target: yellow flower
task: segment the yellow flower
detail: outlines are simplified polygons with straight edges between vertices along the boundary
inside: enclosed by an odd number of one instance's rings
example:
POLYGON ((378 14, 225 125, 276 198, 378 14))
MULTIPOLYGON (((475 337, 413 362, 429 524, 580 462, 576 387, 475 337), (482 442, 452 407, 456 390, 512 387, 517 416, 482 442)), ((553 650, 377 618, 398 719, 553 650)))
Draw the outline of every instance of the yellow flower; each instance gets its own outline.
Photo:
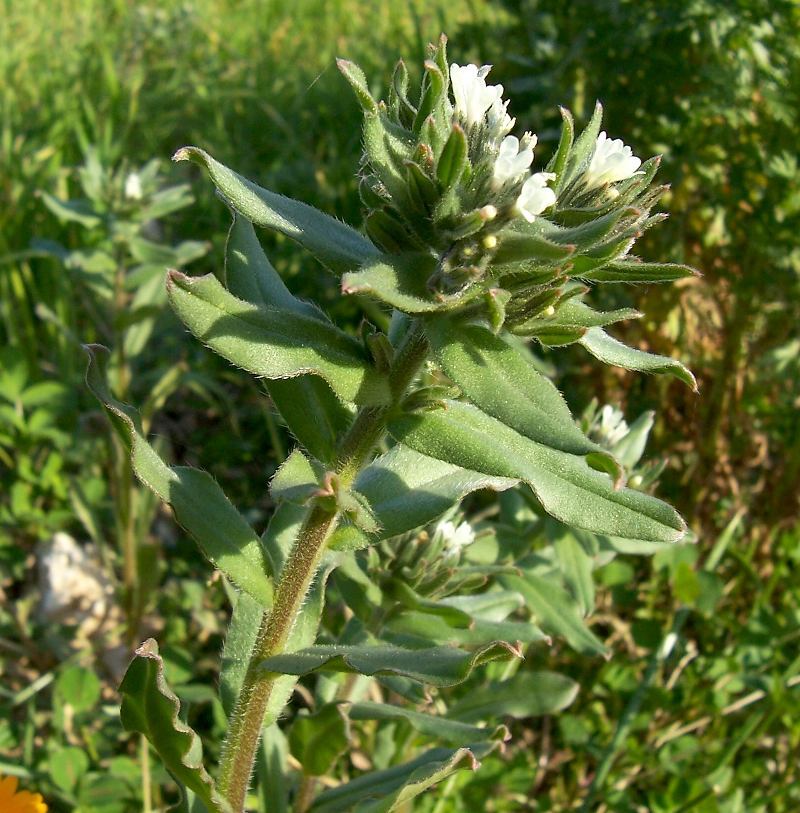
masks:
POLYGON ((40 794, 34 794, 27 791, 17 792, 18 781, 16 777, 4 778, 0 775, 0 812, 5 813, 47 813, 48 809, 40 794))

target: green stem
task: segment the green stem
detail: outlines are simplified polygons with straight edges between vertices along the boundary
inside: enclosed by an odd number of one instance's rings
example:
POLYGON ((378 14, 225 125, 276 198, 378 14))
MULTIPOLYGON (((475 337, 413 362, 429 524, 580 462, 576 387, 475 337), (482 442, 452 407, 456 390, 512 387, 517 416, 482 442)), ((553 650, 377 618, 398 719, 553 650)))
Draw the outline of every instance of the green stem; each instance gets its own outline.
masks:
MULTIPOLYGON (((232 717, 220 764, 219 787, 235 813, 242 813, 266 711, 277 676, 262 669, 260 665, 266 658, 282 653, 315 575, 327 542, 338 521, 338 514, 318 505, 309 512, 279 578, 271 610, 264 614, 238 699, 232 717)), ((382 437, 389 419, 428 353, 428 345, 419 322, 411 326, 389 370, 391 402, 383 407, 363 407, 340 444, 338 459, 335 468, 343 485, 351 485, 359 471, 369 460, 376 445, 382 437)))

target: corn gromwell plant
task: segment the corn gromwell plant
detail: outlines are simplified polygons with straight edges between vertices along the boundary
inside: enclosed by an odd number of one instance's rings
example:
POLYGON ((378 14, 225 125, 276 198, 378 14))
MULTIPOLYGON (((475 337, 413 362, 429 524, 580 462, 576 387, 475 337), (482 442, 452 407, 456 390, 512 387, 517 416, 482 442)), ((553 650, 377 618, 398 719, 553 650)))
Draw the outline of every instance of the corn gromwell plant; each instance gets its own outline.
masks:
POLYGON ((419 93, 412 95, 406 66, 398 62, 386 101, 377 101, 356 64, 338 62, 364 113, 360 190, 366 210, 366 235, 306 204, 263 189, 195 147, 184 147, 174 157, 202 165, 233 213, 224 268, 203 278, 168 272, 169 303, 193 335, 229 362, 266 382, 271 399, 299 443, 269 484, 276 511, 263 535, 251 527, 208 473, 164 463, 148 442, 135 409, 115 399, 104 382, 105 350, 91 345, 88 381, 130 451, 134 472, 165 502, 229 585, 234 610, 221 664, 220 695, 229 720, 218 768, 205 767, 199 737, 182 721, 154 640, 141 645, 121 686, 123 726, 146 736, 184 792, 185 809, 226 813, 249 810, 251 777, 260 741, 266 757, 258 762, 263 809, 309 811, 390 811, 502 745, 509 732, 495 721, 509 712, 501 691, 486 708, 447 707, 447 690, 503 663, 498 674, 525 680, 524 694, 550 712, 568 705, 576 687, 555 673, 517 673, 526 645, 543 645, 553 627, 586 654, 603 654, 603 644, 585 627, 576 594, 534 574, 525 550, 486 546, 482 556, 468 557, 476 533, 457 507, 473 491, 515 493, 530 510, 595 539, 586 549, 645 553, 683 540, 687 526, 672 507, 624 481, 642 450, 604 442, 579 427, 554 384, 538 370, 525 342, 554 346, 578 344, 601 361, 633 370, 673 375, 693 387, 695 379, 679 361, 629 348, 604 331, 608 325, 641 315, 630 309, 600 312, 585 302, 591 283, 669 282, 694 273, 684 266, 643 263, 629 253, 637 237, 661 219, 650 211, 664 189, 652 185, 659 159, 642 162, 601 130, 601 108, 577 137, 567 110, 557 150, 544 170, 532 173, 536 136, 515 137, 501 86, 487 84, 488 67, 449 65, 444 37, 429 49, 419 93), (356 337, 338 328, 317 304, 295 298, 274 270, 257 239, 256 226, 287 235, 341 279, 342 294, 367 295, 392 314, 388 331, 367 324, 356 337), (351 741, 357 722, 397 720, 415 734, 408 742, 444 742, 409 759, 409 748, 349 781, 323 782, 351 741), (313 686, 314 710, 278 724, 300 679, 313 686), (336 588, 337 618, 320 626, 329 578, 336 588))

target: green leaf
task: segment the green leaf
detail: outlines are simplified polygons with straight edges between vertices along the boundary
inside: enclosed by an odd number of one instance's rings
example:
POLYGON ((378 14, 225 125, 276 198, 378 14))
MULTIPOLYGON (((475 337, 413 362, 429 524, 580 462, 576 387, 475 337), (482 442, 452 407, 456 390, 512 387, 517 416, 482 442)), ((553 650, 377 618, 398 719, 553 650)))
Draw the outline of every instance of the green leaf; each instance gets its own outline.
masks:
POLYGON ((100 680, 92 670, 76 665, 67 668, 62 672, 57 681, 55 687, 56 694, 62 702, 71 706, 75 713, 87 712, 95 706, 100 699, 101 691, 100 680))
POLYGON ((688 385, 696 392, 697 388, 696 380, 690 370, 679 361, 668 357, 649 353, 631 348, 608 335, 600 327, 589 329, 580 340, 580 344, 590 353, 604 363, 640 372, 668 374, 675 376, 688 385))
POLYGON ((296 717, 289 731, 288 741, 291 753, 299 762, 303 773, 308 776, 321 776, 330 772, 341 755, 347 750, 349 743, 349 728, 347 719, 341 706, 332 703, 324 705, 313 714, 301 714, 296 717))
POLYGON ((468 144, 464 131, 458 124, 454 124, 451 132, 439 157, 436 169, 437 179, 442 189, 446 191, 457 183, 467 165, 468 144))
POLYGON ((216 790, 213 780, 203 766, 201 741, 195 732, 179 719, 180 705, 178 699, 166 683, 163 664, 156 641, 150 638, 138 648, 119 688, 122 699, 120 714, 122 723, 127 731, 141 733, 148 739, 173 777, 182 785, 193 791, 211 813, 231 813, 231 808, 216 790))
POLYGON ((602 120, 603 109, 600 103, 596 102, 592 117, 587 125, 575 141, 569 152, 564 173, 561 177, 557 178, 555 190, 558 195, 566 186, 588 167, 595 150, 596 140, 599 133, 602 120))
POLYGON ((477 759, 491 752, 497 744, 485 744, 469 748, 449 749, 439 748, 430 750, 410 762, 381 771, 374 771, 319 794, 310 809, 310 813, 344 813, 349 810, 355 813, 387 813, 398 808, 432 786, 440 782, 456 771, 463 769, 476 770, 479 766, 477 759))
POLYGON ((586 616, 594 607, 595 594, 592 573, 592 560, 578 541, 571 533, 564 533, 554 542, 553 546, 559 566, 567 585, 578 603, 581 615, 586 616))
POLYGON ((261 305, 291 311, 327 321, 325 314, 313 304, 304 302, 293 295, 273 267, 265 254, 251 222, 234 211, 233 220, 227 237, 224 273, 221 281, 233 296, 256 305, 261 305))
POLYGON ((389 431, 398 440, 422 453, 462 467, 480 471, 492 476, 515 478, 527 482, 546 511, 564 523, 596 532, 618 536, 667 542, 677 541, 685 534, 685 523, 671 507, 653 497, 628 489, 614 489, 607 476, 591 470, 583 459, 545 446, 529 439, 470 405, 448 400, 445 408, 420 414, 402 416, 389 423, 389 431))
MULTIPOLYGON (((489 476, 425 456, 399 443, 387 453, 379 457, 361 471, 355 481, 353 488, 367 499, 381 528, 380 534, 372 540, 364 536, 364 543, 401 534, 422 526, 438 518, 469 493, 485 488, 500 491, 513 487, 517 482, 513 479, 489 476)), ((336 530, 330 544, 335 548, 348 532, 336 530)))
POLYGON ((68 793, 73 792, 82 776, 86 773, 89 767, 89 759, 83 749, 69 746, 54 752, 49 759, 49 774, 55 784, 62 790, 68 793))
POLYGON ((417 731, 427 736, 439 739, 456 746, 462 746, 486 740, 506 741, 509 736, 508 729, 503 725, 492 728, 485 728, 474 726, 429 713, 421 713, 403 707, 372 702, 362 702, 349 705, 348 716, 352 721, 369 720, 402 720, 407 722, 417 731))
POLYGON ((562 119, 562 129, 557 148, 546 168, 546 171, 554 173, 557 177, 556 183, 558 189, 563 188, 559 177, 562 173, 572 146, 574 135, 574 121, 570 111, 563 107, 559 108, 562 119))
POLYGON ((247 667, 264 613, 264 607, 258 602, 246 593, 230 589, 231 596, 232 612, 226 636, 221 660, 220 679, 220 697, 225 712, 230 716, 241 688, 247 667))
POLYGON ((354 63, 344 59, 337 58, 337 67, 350 84, 354 91, 359 103, 366 112, 375 113, 378 108, 377 103, 371 94, 369 90, 366 77, 362 69, 354 63))
POLYGON ((175 161, 191 160, 204 166, 220 192, 233 208, 257 226, 273 229, 297 241, 325 265, 339 273, 349 270, 378 255, 378 251, 369 240, 345 224, 311 206, 264 189, 234 172, 197 147, 183 147, 172 156, 175 161))
POLYGON ((89 388, 103 405, 114 427, 129 450, 135 475, 156 495, 172 506, 177 522, 190 533, 208 559, 234 583, 266 607, 272 604, 272 582, 269 576, 268 564, 259 540, 254 531, 230 502, 214 479, 206 472, 186 467, 168 467, 142 434, 138 413, 133 408, 114 399, 107 387, 104 370, 108 351, 99 345, 86 345, 90 358, 86 378, 89 388))
MULTIPOLYGON (((313 375, 304 375, 288 379, 274 379, 266 384, 270 397, 291 431, 301 444, 315 457, 325 462, 332 462, 335 457, 338 438, 346 431, 352 419, 350 412, 334 394, 325 380, 313 375)), ((288 289, 267 258, 250 221, 234 212, 234 219, 228 236, 225 267, 222 282, 232 294, 253 304, 293 311, 329 323, 328 317, 316 306, 296 298, 288 289)))
POLYGON ((552 317, 538 316, 514 327, 515 332, 520 334, 533 336, 544 335, 561 331, 566 332, 578 332, 579 337, 585 334, 585 329, 597 326, 604 326, 621 321, 640 318, 642 314, 634 309, 626 308, 603 312, 594 310, 576 297, 572 297, 558 305, 555 313, 552 317))
POLYGON ((423 313, 441 309, 444 304, 433 297, 427 286, 427 280, 436 271, 437 259, 429 254, 417 253, 396 255, 385 255, 367 262, 357 271, 344 274, 342 281, 342 290, 345 294, 362 293, 371 295, 407 313, 423 313))
POLYGON ((46 207, 62 222, 76 222, 87 228, 95 228, 101 225, 103 221, 101 216, 95 211, 90 201, 86 200, 77 200, 65 201, 58 199, 46 192, 42 192, 41 197, 46 207))
POLYGON ((517 649, 505 642, 494 642, 470 653, 449 647, 434 647, 419 649, 405 649, 400 647, 383 645, 365 646, 324 645, 311 647, 294 653, 274 656, 262 661, 261 668, 265 671, 302 676, 321 670, 357 673, 367 675, 400 675, 419 682, 440 687, 456 685, 466 679, 474 668, 491 661, 512 659, 521 656, 517 649))
POLYGON ((581 275, 581 279, 602 282, 640 283, 655 282, 672 282, 686 277, 698 276, 698 272, 686 265, 667 263, 651 263, 638 261, 629 257, 618 261, 614 261, 581 275))
POLYGON ((353 415, 335 395, 326 381, 316 376, 306 375, 288 379, 277 379, 266 382, 266 387, 275 406, 298 442, 315 458, 329 465, 335 462, 338 449, 338 442, 352 423, 353 415))
POLYGON ((275 501, 282 499, 302 504, 307 501, 314 492, 320 489, 320 481, 324 473, 319 466, 315 466, 301 451, 295 449, 283 463, 274 476, 270 484, 270 494, 275 501))
POLYGON ((469 400, 485 412, 534 441, 575 455, 584 455, 594 452, 609 459, 614 467, 613 457, 601 447, 587 438, 575 423, 566 402, 553 384, 535 368, 528 358, 504 339, 479 326, 463 324, 442 317, 427 321, 426 332, 436 357, 443 369, 469 400))
POLYGON ((554 714, 571 705, 578 693, 579 684, 567 676, 549 671, 527 671, 518 673, 506 681, 493 682, 486 685, 476 687, 450 707, 447 717, 464 722, 475 722, 481 720, 495 720, 502 717, 512 717, 517 719, 554 714))
POLYGON ((531 623, 519 621, 494 621, 475 618, 468 628, 458 628, 450 625, 444 617, 413 611, 403 613, 387 622, 386 627, 394 634, 406 636, 410 635, 425 641, 451 646, 482 646, 493 641, 502 640, 525 644, 548 640, 548 636, 538 627, 531 623))
POLYGON ((523 577, 509 574, 502 575, 498 578, 506 588, 518 591, 525 599, 527 608, 545 631, 564 638, 570 646, 580 653, 588 655, 606 655, 606 649, 600 640, 589 630, 578 611, 575 600, 559 585, 551 579, 545 579, 526 571, 523 577))
POLYGON ((213 350, 237 366, 259 376, 270 378, 288 378, 306 374, 318 375, 325 379, 343 400, 374 404, 385 402, 389 398, 386 378, 375 370, 362 346, 354 339, 330 324, 309 316, 277 308, 256 306, 239 299, 227 292, 213 275, 191 278, 173 270, 168 277, 168 294, 173 308, 192 333, 213 350))

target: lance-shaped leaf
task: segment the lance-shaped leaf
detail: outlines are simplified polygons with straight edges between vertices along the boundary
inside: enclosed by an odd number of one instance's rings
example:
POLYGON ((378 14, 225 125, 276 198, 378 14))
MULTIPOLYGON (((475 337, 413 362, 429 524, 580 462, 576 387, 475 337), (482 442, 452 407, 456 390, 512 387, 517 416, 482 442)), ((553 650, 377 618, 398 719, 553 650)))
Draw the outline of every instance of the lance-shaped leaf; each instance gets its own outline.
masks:
POLYGON ((576 332, 579 338, 591 327, 604 326, 630 319, 636 319, 642 316, 640 312, 630 308, 617 309, 612 311, 597 311, 586 304, 578 297, 571 297, 557 306, 556 312, 551 317, 539 316, 528 320, 515 327, 515 332, 522 335, 530 336, 545 335, 556 332, 576 332))
POLYGON ((506 620, 502 621, 492 621, 478 618, 474 619, 468 628, 451 626, 445 617, 413 611, 403 613, 387 621, 386 629, 398 636, 410 636, 428 642, 446 645, 483 646, 492 641, 503 640, 526 644, 551 640, 539 627, 527 622, 506 620))
POLYGON ((142 434, 138 414, 133 408, 114 399, 106 385, 104 367, 108 351, 99 345, 87 345, 90 359, 86 379, 90 389, 103 405, 114 427, 130 451, 134 473, 156 495, 171 505, 178 523, 190 533, 208 559, 234 583, 264 606, 271 606, 273 589, 264 551, 255 532, 230 502, 214 479, 206 472, 186 467, 168 467, 142 434))
POLYGON ((631 370, 649 373, 660 373, 673 375, 697 391, 696 381, 691 371, 679 361, 668 357, 649 353, 629 347, 610 336, 597 326, 588 330, 580 340, 580 344, 591 354, 605 363, 631 370))
POLYGON ((389 423, 389 430, 396 439, 424 454, 491 475, 516 478, 528 483, 546 511, 566 524, 616 536, 667 542, 678 541, 685 533, 685 523, 670 506, 651 496, 625 488, 616 490, 606 476, 591 469, 583 459, 532 441, 473 406, 448 400, 444 409, 400 417, 389 423))
POLYGON ((554 385, 545 377, 514 347, 504 340, 479 326, 463 324, 444 318, 427 321, 426 332, 437 359, 445 372, 461 389, 466 397, 483 411, 534 441, 575 455, 591 455, 589 462, 596 467, 609 472, 617 479, 622 471, 608 452, 587 438, 575 423, 565 401, 554 385))
POLYGON ((442 748, 433 749, 407 763, 384 770, 372 772, 319 794, 310 808, 310 813, 384 813, 396 810, 427 789, 443 780, 459 769, 476 770, 479 766, 478 760, 492 751, 499 743, 474 744, 471 748, 448 749, 442 748))
POLYGON ((282 499, 302 504, 306 502, 312 495, 320 489, 321 482, 325 472, 319 464, 315 464, 296 448, 282 464, 270 482, 270 494, 275 501, 282 499))
POLYGON ((495 720, 501 717, 520 719, 557 713, 570 705, 574 701, 579 689, 578 683, 564 675, 548 671, 526 671, 518 673, 506 681, 494 682, 473 689, 449 708, 447 717, 466 722, 474 722, 482 720, 495 720))
POLYGON ((261 667, 264 671, 302 676, 319 670, 356 673, 366 675, 399 675, 423 683, 439 687, 456 685, 466 679, 474 668, 491 661, 521 657, 520 652, 511 644, 504 642, 494 642, 471 652, 464 651, 449 647, 433 647, 418 649, 409 649, 393 646, 379 645, 367 646, 321 645, 307 648, 291 654, 273 656, 262 662, 261 667))
POLYGON ((600 103, 596 102, 592 118, 571 147, 563 174, 557 178, 555 190, 558 195, 566 186, 588 167, 595 149, 597 137, 599 133, 602 120, 602 107, 600 103))
POLYGON ((653 263, 643 262, 629 257, 622 260, 611 262, 581 275, 582 279, 601 282, 617 282, 624 283, 671 282, 687 277, 698 276, 698 272, 686 265, 670 263, 653 263))
POLYGON ((402 720, 408 723, 417 731, 427 736, 434 737, 456 746, 461 746, 488 740, 506 741, 510 735, 505 725, 488 728, 482 728, 428 713, 421 713, 403 707, 373 702, 361 702, 348 705, 348 716, 352 721, 369 720, 402 720))
POLYGON ((257 226, 273 229, 297 241, 325 265, 339 273, 349 270, 378 255, 378 250, 369 240, 345 224, 311 206, 265 189, 237 174, 197 147, 185 147, 175 152, 174 161, 191 160, 204 166, 218 190, 232 207, 257 226))
MULTIPOLYGON (((274 404, 299 442, 315 457, 325 462, 332 462, 335 457, 338 439, 348 427, 352 417, 346 407, 334 394, 325 380, 313 375, 305 375, 287 379, 273 379, 266 384, 274 404)), ((298 299, 288 289, 265 255, 252 224, 246 218, 234 213, 234 219, 228 236, 224 274, 221 280, 227 289, 235 296, 253 304, 293 311, 329 323, 327 316, 316 306, 298 299)))
POLYGON ((443 303, 436 300, 427 286, 427 281, 436 270, 437 260, 432 255, 420 253, 410 253, 398 255, 386 255, 368 262, 357 271, 345 274, 342 279, 342 290, 345 294, 354 293, 364 293, 375 297, 407 313, 423 313, 438 310, 443 307, 443 303))
POLYGON ((385 377, 377 372, 359 342, 332 325, 316 318, 280 308, 256 306, 239 299, 224 289, 213 275, 192 278, 173 270, 168 277, 168 294, 174 310, 195 336, 216 352, 237 366, 259 376, 271 379, 289 378, 305 374, 315 374, 325 379, 343 400, 369 404, 384 403, 388 398, 388 384, 385 377))
POLYGON ((120 714, 122 723, 127 731, 141 733, 148 739, 173 777, 183 786, 194 792, 210 813, 230 813, 231 808, 217 791, 213 781, 203 766, 201 741, 195 732, 179 719, 180 705, 178 699, 166 683, 163 664, 156 641, 149 639, 138 648, 119 688, 122 699, 120 714))
POLYGON ((501 582, 506 588, 518 591, 525 599, 527 608, 545 631, 564 638, 570 646, 580 653, 590 655, 606 655, 606 650, 601 641, 589 630, 579 612, 576 601, 559 585, 551 579, 545 579, 527 571, 523 576, 506 574, 499 577, 501 582))
MULTIPOLYGON (((363 537, 362 546, 381 539, 399 535, 423 526, 438 518, 468 494, 484 488, 500 491, 513 487, 517 481, 513 479, 489 476, 479 472, 467 470, 421 454, 399 443, 387 453, 379 457, 361 471, 353 487, 366 498, 381 528, 380 533, 372 538, 363 537)), ((336 532, 330 543, 332 547, 340 547, 349 531, 343 529, 336 532)))

